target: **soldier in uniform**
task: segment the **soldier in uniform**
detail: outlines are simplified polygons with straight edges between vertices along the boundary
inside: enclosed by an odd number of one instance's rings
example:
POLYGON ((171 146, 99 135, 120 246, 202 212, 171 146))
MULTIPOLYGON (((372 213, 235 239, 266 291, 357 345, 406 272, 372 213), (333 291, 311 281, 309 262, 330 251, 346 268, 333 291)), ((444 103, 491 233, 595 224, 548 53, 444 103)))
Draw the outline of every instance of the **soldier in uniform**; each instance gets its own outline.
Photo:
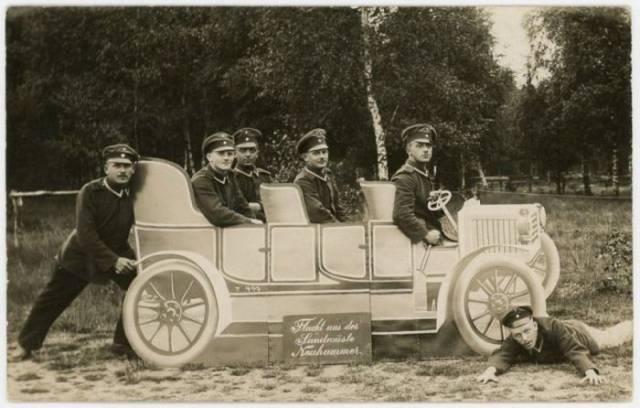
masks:
POLYGON ((346 218, 346 213, 340 202, 338 189, 331 172, 327 167, 329 156, 328 146, 326 142, 326 133, 324 129, 314 129, 304 135, 297 143, 296 150, 306 165, 297 176, 294 181, 302 190, 309 218, 312 223, 320 223, 343 222, 346 218))
POLYGON ((203 156, 207 158, 208 164, 193 175, 192 181, 197 205, 205 217, 214 225, 224 227, 240 224, 263 224, 260 220, 256 219, 254 214, 240 190, 231 167, 235 156, 235 150, 233 141, 230 135, 224 132, 217 132, 207 137, 203 142, 202 149, 203 156))
POLYGON ((604 330, 593 328, 578 320, 569 320, 563 321, 549 317, 534 317, 531 307, 526 306, 518 306, 513 308, 502 318, 501 323, 509 329, 510 334, 496 351, 490 356, 487 369, 476 379, 483 384, 492 381, 497 382, 496 376, 508 370, 513 363, 520 362, 549 363, 559 363, 570 361, 584 377, 582 381, 595 385, 602 383, 604 380, 595 364, 590 360, 589 356, 598 354, 602 349, 618 346, 632 340, 633 332, 632 321, 625 321, 604 330))
MULTIPOLYGON (((139 157, 135 150, 124 143, 104 147, 103 153, 105 177, 90 182, 84 185, 78 194, 76 204, 76 226, 65 241, 60 251, 56 256, 51 278, 36 300, 28 317, 19 335, 18 341, 21 348, 19 358, 24 360, 32 357, 32 351, 40 349, 51 326, 60 315, 73 301, 89 283, 105 284, 112 279, 123 291, 127 289, 134 278, 136 265, 134 252, 128 243, 129 232, 134 222, 133 204, 129 189, 129 182, 135 171, 135 165, 139 157)), ((134 355, 125 335, 121 317, 117 322, 113 340, 112 351, 118 354, 134 355)))
POLYGON ((434 246, 440 243, 441 232, 442 228, 438 218, 443 215, 442 211, 433 212, 428 210, 427 201, 435 196, 433 180, 428 167, 433 155, 433 146, 436 136, 436 131, 430 124, 418 124, 407 127, 402 133, 402 138, 408 157, 406 162, 391 178, 396 187, 393 215, 393 221, 400 229, 414 244, 422 241, 434 246))
POLYGON ((263 136, 259 130, 252 128, 243 128, 236 131, 233 135, 235 145, 237 162, 234 171, 238 185, 243 195, 258 218, 265 222, 265 216, 260 197, 260 183, 271 183, 271 172, 256 166, 256 162, 259 156, 258 139, 263 136))

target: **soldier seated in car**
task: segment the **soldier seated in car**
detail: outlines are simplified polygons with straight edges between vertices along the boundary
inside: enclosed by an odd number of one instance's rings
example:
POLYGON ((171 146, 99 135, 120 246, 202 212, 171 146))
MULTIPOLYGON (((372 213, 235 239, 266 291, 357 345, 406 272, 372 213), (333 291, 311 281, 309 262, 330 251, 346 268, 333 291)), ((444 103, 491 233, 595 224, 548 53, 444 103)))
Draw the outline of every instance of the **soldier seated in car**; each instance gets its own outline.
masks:
POLYGON ((235 154, 234 144, 230 135, 224 132, 216 132, 208 137, 203 141, 202 150, 203 155, 209 163, 192 176, 192 181, 196 202, 203 215, 214 225, 224 227, 240 224, 263 224, 260 220, 256 219, 254 214, 239 188, 234 174, 231 169, 235 154))
POLYGON ((329 159, 329 151, 326 139, 326 131, 322 129, 313 129, 304 135, 298 142, 296 146, 297 151, 304 162, 305 166, 296 177, 294 181, 302 190, 309 218, 312 223, 344 222, 346 218, 346 212, 341 204, 337 187, 331 171, 327 167, 329 159))
POLYGON ((401 135, 408 157, 406 163, 393 175, 391 180, 396 186, 393 215, 393 221, 406 236, 414 243, 424 242, 431 245, 437 245, 441 243, 441 232, 442 228, 439 218, 443 215, 441 211, 431 212, 427 207, 427 201, 434 198, 438 194, 434 190, 434 183, 428 166, 433 156, 433 144, 436 138, 436 131, 430 124, 416 124, 406 128, 401 135))
POLYGON ((237 162, 234 168, 235 177, 241 192, 258 218, 265 221, 265 217, 260 196, 260 185, 263 183, 271 183, 271 172, 256 166, 256 162, 259 155, 259 147, 258 140, 262 137, 262 133, 258 130, 253 128, 241 128, 233 134, 236 152, 236 158, 237 162))

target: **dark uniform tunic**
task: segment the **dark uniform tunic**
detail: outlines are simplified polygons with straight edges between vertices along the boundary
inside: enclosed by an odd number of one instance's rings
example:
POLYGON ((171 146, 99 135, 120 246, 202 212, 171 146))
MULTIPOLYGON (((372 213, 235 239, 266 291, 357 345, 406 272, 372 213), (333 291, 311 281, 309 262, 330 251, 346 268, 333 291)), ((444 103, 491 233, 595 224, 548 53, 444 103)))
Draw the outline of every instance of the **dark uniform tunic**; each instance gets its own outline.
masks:
POLYGON ((115 272, 113 268, 118 257, 135 258, 134 253, 128 242, 129 233, 134 221, 133 202, 127 190, 122 190, 122 198, 107 188, 105 179, 99 179, 86 184, 78 194, 76 209, 76 227, 67 238, 58 255, 58 262, 64 269, 91 282, 98 283, 107 282, 115 272))
POLYGON ((247 202, 240 190, 233 172, 229 172, 225 175, 221 174, 213 169, 209 164, 194 174, 192 178, 192 183, 194 190, 197 205, 205 217, 214 225, 221 227, 250 223, 254 215, 247 202))
POLYGON ((511 365, 517 362, 556 363, 571 361, 578 370, 583 374, 591 368, 598 372, 597 368, 589 358, 589 354, 594 355, 600 351, 595 341, 586 331, 582 322, 573 320, 563 321, 553 318, 533 318, 538 324, 538 335, 534 349, 529 351, 522 346, 511 336, 507 337, 502 343, 500 348, 493 352, 488 361, 488 366, 495 366, 497 375, 509 369, 511 365))
POLYGON ((435 212, 428 210, 427 205, 429 194, 434 189, 433 184, 429 177, 428 173, 418 169, 416 164, 408 160, 392 177, 391 181, 395 184, 396 188, 393 213, 393 221, 400 229, 413 243, 417 243, 424 239, 428 231, 434 229, 442 231, 441 225, 438 219, 444 214, 441 210, 435 212))
MULTIPOLYGON (((89 182, 83 186, 78 195, 76 205, 76 227, 67 238, 57 256, 51 279, 36 301, 19 335, 19 343, 24 349, 35 350, 41 347, 50 327, 59 316, 82 291, 88 283, 104 283, 111 279, 125 291, 135 276, 135 273, 116 274, 114 267, 119 256, 135 260, 134 252, 128 243, 129 231, 134 222, 133 203, 127 190, 115 191, 108 186, 104 178, 89 182)), ((120 317, 117 323, 113 343, 128 345, 120 317)))
POLYGON ((338 190, 335 182, 329 169, 325 169, 324 174, 319 174, 306 167, 296 176, 294 181, 302 190, 309 218, 312 223, 321 223, 342 222, 346 220, 346 212, 340 202, 338 190))
MULTIPOLYGON (((272 181, 270 172, 261 168, 252 166, 241 166, 239 165, 234 168, 235 178, 242 193, 247 202, 254 202, 259 204, 262 206, 260 195, 260 185, 263 183, 269 183, 272 181)), ((259 219, 265 220, 264 211, 261 209, 260 213, 256 214, 259 219)))

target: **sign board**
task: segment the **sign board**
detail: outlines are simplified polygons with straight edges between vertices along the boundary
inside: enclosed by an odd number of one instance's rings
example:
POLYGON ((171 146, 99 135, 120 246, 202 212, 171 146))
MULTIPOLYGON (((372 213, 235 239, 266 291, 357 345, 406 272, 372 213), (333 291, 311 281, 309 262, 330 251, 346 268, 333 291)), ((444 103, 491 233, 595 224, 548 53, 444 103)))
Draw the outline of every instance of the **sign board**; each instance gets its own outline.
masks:
POLYGON ((283 347, 284 361, 302 364, 316 363, 323 364, 348 363, 365 363, 371 361, 371 313, 342 313, 334 314, 295 315, 284 316, 283 323, 283 347))

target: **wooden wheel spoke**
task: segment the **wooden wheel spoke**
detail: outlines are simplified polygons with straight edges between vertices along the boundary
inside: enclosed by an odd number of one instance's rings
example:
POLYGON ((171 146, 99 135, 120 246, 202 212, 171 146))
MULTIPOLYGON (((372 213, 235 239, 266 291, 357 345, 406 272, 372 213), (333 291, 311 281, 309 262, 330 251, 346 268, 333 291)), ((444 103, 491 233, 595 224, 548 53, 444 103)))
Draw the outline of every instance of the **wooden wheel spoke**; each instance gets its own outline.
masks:
POLYGON ((156 294, 159 297, 164 301, 166 301, 166 299, 159 291, 153 283, 154 282, 149 282, 149 285, 156 294))
POLYGON ((156 329, 156 330, 150 338, 148 339, 149 343, 152 343, 154 339, 164 325, 162 322, 161 322, 156 329))
POLYGON ((202 306, 206 304, 204 303, 206 302, 202 301, 201 302, 184 305, 182 307, 183 310, 187 310, 193 308, 193 307, 202 306))
POLYGON ((492 292, 490 288, 489 288, 478 279, 476 278, 474 279, 479 287, 489 296, 491 296, 493 292, 492 292))
POLYGON ((179 322, 176 326, 180 331, 183 335, 188 341, 191 345, 193 339, 190 338, 185 331, 180 323, 179 322))
POLYGON ((498 270, 496 269, 495 268, 492 276, 491 279, 493 285, 494 291, 494 292, 498 292, 499 291, 498 278, 498 270))
POLYGON ((488 311, 484 311, 486 312, 482 313, 479 315, 471 319, 471 321, 475 321, 490 314, 490 312, 488 311))
POLYGON ((508 294, 510 285, 513 283, 517 275, 512 273, 509 279, 503 289, 503 292, 508 294))
POLYGON ((172 334, 173 326, 169 325, 168 326, 168 340, 169 352, 171 352, 173 351, 172 338, 172 334))
POLYGON ((172 272, 170 273, 171 291, 171 297, 172 299, 176 299, 175 292, 174 277, 174 273, 172 272))
POLYGON ((500 324, 500 329, 501 341, 505 340, 504 339, 504 332, 502 324, 500 324))
POLYGON ((523 297, 530 294, 529 293, 527 290, 525 290, 520 292, 519 292, 509 296, 509 300, 511 301, 515 299, 523 297))
POLYGON ((477 303, 487 305, 490 303, 486 300, 479 300, 468 298, 467 301, 471 303, 477 303))
POLYGON ((483 335, 487 335, 486 334, 493 323, 494 319, 493 315, 482 333, 483 335))
POLYGON ((184 304, 184 302, 195 281, 196 280, 192 278, 191 281, 185 291, 181 297, 180 304, 184 304))
POLYGON ((138 323, 138 326, 142 326, 145 325, 155 322, 160 322, 160 321, 157 317, 155 318, 138 323))
POLYGON ((203 325, 204 323, 204 319, 203 321, 199 321, 187 316, 184 313, 182 316, 182 319, 196 323, 200 325, 203 325))
POLYGON ((139 308, 152 310, 158 313, 160 312, 161 308, 161 306, 150 306, 142 304, 138 304, 137 307, 139 308))

